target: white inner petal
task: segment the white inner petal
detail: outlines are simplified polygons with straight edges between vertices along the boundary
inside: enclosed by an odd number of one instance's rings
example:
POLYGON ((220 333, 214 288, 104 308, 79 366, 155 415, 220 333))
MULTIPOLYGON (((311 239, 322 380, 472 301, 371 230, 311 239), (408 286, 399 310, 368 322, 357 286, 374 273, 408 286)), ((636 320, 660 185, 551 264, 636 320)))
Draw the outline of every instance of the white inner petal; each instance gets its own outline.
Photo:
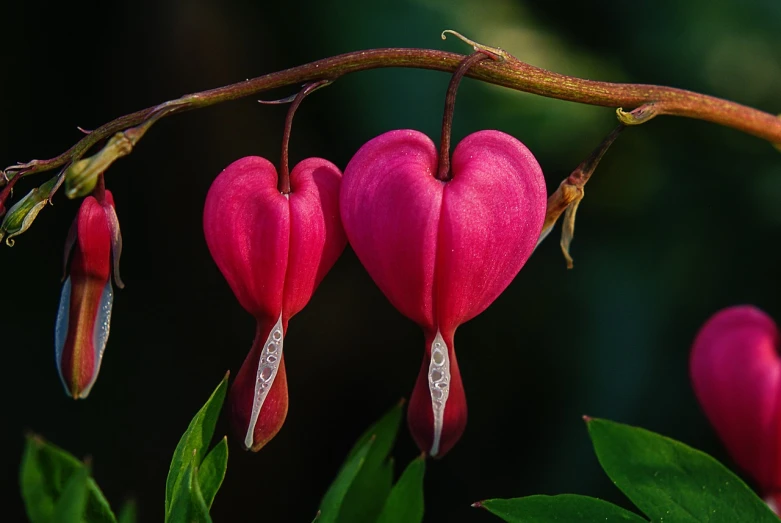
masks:
POLYGON ((282 324, 282 318, 281 313, 278 321, 271 330, 268 337, 265 341, 259 360, 256 376, 252 410, 249 424, 244 443, 246 448, 251 449, 253 445, 255 427, 263 404, 272 386, 282 359, 283 341, 284 336, 282 324))
POLYGON ((59 375, 67 394, 70 395, 70 390, 64 378, 62 371, 62 355, 65 343, 67 338, 69 325, 69 314, 71 290, 71 280, 69 276, 65 281, 62 289, 55 329, 55 354, 56 364, 59 375))
POLYGON ((445 406, 449 395, 450 373, 450 365, 448 349, 439 331, 432 343, 429 369, 428 374, 428 381, 432 404, 432 409, 434 422, 433 433, 433 441, 430 453, 431 456, 436 456, 439 452, 440 441, 443 428, 445 406))
POLYGON ((91 380, 79 396, 82 399, 87 397, 97 378, 109 335, 110 327, 111 314, 113 303, 113 288, 110 278, 106 284, 103 290, 94 327, 93 335, 94 359, 94 368, 91 380))

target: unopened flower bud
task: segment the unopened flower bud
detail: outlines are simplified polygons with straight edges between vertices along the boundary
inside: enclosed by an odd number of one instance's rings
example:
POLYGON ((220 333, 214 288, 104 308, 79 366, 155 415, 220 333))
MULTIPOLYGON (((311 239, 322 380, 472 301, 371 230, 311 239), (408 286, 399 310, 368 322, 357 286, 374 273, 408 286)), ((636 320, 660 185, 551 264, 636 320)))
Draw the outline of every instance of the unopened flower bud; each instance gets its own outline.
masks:
POLYGON ((70 266, 62 290, 55 331, 56 362, 59 374, 67 393, 75 399, 86 398, 97 378, 109 333, 110 321, 113 299, 112 274, 118 286, 123 287, 118 271, 118 265, 121 252, 121 236, 111 193, 106 190, 100 201, 92 195, 84 199, 69 233, 66 244, 64 261, 66 269, 70 258, 70 266))

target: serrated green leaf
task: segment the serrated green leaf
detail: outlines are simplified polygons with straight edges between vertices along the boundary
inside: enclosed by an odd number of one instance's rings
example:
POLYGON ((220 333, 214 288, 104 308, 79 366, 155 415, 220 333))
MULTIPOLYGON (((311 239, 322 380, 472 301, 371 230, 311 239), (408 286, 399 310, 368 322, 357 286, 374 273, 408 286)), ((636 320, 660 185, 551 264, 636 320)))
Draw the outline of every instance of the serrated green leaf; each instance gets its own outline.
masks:
POLYGON ((180 481, 177 482, 176 489, 173 494, 170 511, 166 518, 166 523, 211 523, 211 518, 197 479, 196 461, 197 457, 193 457, 193 459, 189 460, 187 466, 182 473, 180 481))
POLYGON ((83 466, 73 472, 67 482, 54 507, 54 512, 51 523, 82 523, 84 520, 88 496, 87 482, 89 474, 87 468, 83 466))
POLYGON ((358 475, 375 441, 372 436, 368 441, 364 442, 362 446, 355 452, 351 452, 350 457, 343 466, 321 501, 318 516, 315 520, 319 523, 331 523, 337 521, 343 502, 348 491, 358 475))
POLYGON ((119 513, 118 519, 118 523, 137 523, 137 509, 136 504, 134 500, 129 500, 125 502, 125 503, 119 513))
POLYGON ((406 468, 388 496, 383 509, 377 521, 379 523, 422 523, 424 512, 423 481, 425 470, 425 457, 421 456, 413 460, 406 468))
POLYGON ((620 507, 599 499, 579 495, 566 494, 553 496, 539 495, 510 499, 492 499, 483 501, 475 505, 481 507, 509 523, 589 523, 593 522, 608 523, 649 523, 645 519, 620 507))
MULTIPOLYGON (((204 455, 213 435, 217 420, 223 404, 227 389, 228 373, 223 379, 203 406, 193 418, 174 451, 166 483, 165 511, 167 515, 171 507, 174 492, 178 482, 182 479, 184 472, 190 465, 193 459, 204 455)), ((195 468, 199 466, 201 462, 195 462, 195 468)))
POLYGON ((374 436, 375 440, 358 475, 353 482, 344 499, 338 519, 339 523, 363 523, 367 521, 373 521, 378 517, 391 490, 393 475, 393 466, 389 465, 388 456, 393 446, 402 418, 403 402, 399 402, 364 432, 348 455, 348 461, 360 447, 374 436))
POLYGON ((606 473, 621 491, 645 514, 653 521, 662 521, 674 523, 733 523, 740 522, 765 523, 780 523, 778 519, 762 500, 739 478, 710 456, 679 442, 643 429, 600 419, 588 419, 587 425, 598 459, 606 473))
MULTIPOLYGON (((35 435, 28 435, 20 469, 20 486, 29 520, 34 523, 50 521, 54 514, 56 504, 73 474, 85 468, 84 464, 69 453, 35 435)), ((115 523, 116 519, 105 497, 93 479, 88 476, 87 483, 87 497, 85 519, 91 523, 115 523)))
POLYGON ((214 499, 224 479, 227 470, 228 454, 228 449, 227 438, 225 436, 209 453, 204 459, 198 471, 198 480, 207 508, 211 508, 214 499))

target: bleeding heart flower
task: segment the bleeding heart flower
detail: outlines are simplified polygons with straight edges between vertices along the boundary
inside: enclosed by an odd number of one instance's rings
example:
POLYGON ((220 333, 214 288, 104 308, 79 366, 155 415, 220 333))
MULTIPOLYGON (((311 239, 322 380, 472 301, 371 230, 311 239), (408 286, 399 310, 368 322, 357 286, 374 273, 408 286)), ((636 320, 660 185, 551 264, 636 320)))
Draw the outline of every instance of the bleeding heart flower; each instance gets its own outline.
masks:
POLYGON ((59 374, 67 393, 75 399, 86 398, 97 378, 108 338, 113 297, 111 278, 113 257, 113 276, 118 287, 124 288, 119 276, 119 262, 122 246, 122 240, 112 194, 101 187, 98 198, 91 196, 84 198, 77 216, 72 225, 66 242, 64 262, 66 268, 70 257, 70 269, 63 285, 55 330, 55 354, 59 374))
POLYGON ((773 320, 760 310, 751 306, 734 306, 718 312, 707 321, 696 337, 691 354, 690 367, 694 391, 704 411, 736 463, 753 477, 769 504, 777 511, 781 500, 781 374, 781 360, 778 353, 779 343, 779 331, 773 320))
POLYGON ((261 157, 246 157, 231 164, 215 179, 207 196, 204 213, 204 229, 207 243, 213 258, 242 306, 257 319, 257 330, 253 345, 231 387, 230 398, 233 426, 246 448, 257 451, 279 432, 285 418, 288 406, 287 383, 283 355, 283 343, 289 320, 305 306, 319 283, 344 249, 346 240, 339 218, 338 199, 342 173, 330 162, 317 158, 306 159, 295 167, 290 176, 291 192, 284 195, 278 188, 277 171, 271 163, 261 157))
POLYGON ((460 438, 466 423, 466 400, 452 341, 457 327, 485 310, 511 282, 533 251, 538 239, 546 211, 546 189, 541 169, 530 151, 515 138, 497 131, 482 131, 469 135, 454 149, 450 181, 437 180, 438 152, 428 136, 413 130, 396 130, 380 135, 362 146, 346 167, 340 200, 341 216, 348 238, 362 264, 394 306, 424 329, 426 344, 423 362, 408 408, 408 424, 419 447, 433 456, 443 456, 460 438))

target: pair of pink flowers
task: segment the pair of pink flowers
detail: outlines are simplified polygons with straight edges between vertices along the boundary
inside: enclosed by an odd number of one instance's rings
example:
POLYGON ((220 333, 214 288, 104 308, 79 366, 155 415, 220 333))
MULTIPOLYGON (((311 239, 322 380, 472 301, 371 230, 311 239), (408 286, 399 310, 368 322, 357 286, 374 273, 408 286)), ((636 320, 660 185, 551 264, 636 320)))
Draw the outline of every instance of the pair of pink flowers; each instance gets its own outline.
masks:
POLYGON ((248 449, 258 450, 279 432, 287 412, 288 400, 283 348, 289 320, 306 305, 315 289, 349 241, 366 270, 395 307, 423 328, 425 341, 423 361, 407 412, 410 429, 420 448, 434 457, 444 455, 460 438, 466 423, 466 400, 454 350, 454 337, 457 327, 486 309, 515 277, 532 252, 538 240, 546 212, 546 189, 541 169, 529 150, 513 137, 497 131, 481 131, 468 136, 455 148, 448 181, 437 180, 438 152, 430 139, 415 130, 390 131, 366 143, 350 161, 343 174, 327 160, 311 158, 299 163, 291 172, 289 194, 279 188, 275 166, 260 157, 246 157, 230 165, 215 180, 205 201, 204 231, 211 254, 243 307, 257 319, 256 339, 232 386, 230 396, 233 427, 248 449))

